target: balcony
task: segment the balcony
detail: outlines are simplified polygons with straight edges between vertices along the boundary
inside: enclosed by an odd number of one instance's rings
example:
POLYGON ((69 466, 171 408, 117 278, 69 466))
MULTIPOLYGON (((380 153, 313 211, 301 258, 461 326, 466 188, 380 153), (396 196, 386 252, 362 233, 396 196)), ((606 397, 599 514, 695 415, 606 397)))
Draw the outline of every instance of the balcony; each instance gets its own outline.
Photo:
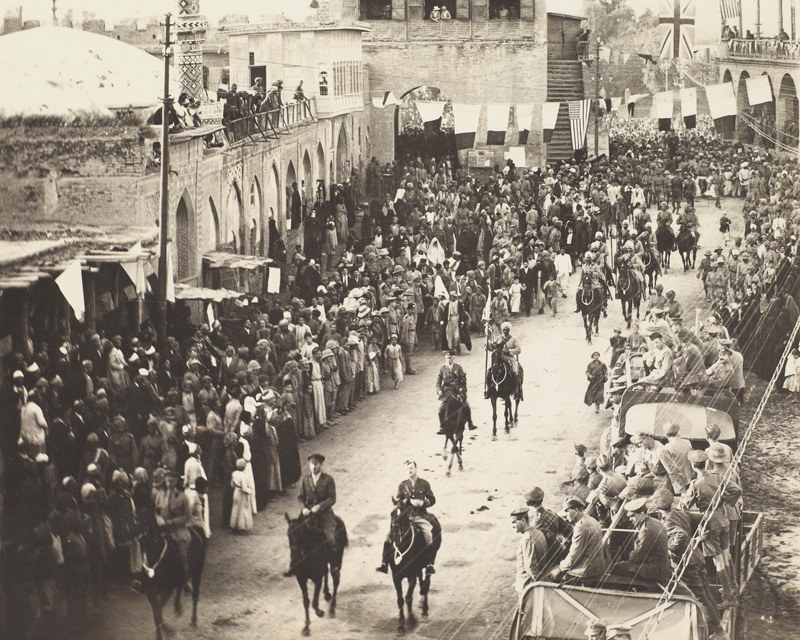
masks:
POLYGON ((255 141, 260 139, 265 141, 279 138, 281 134, 289 133, 294 129, 303 124, 315 121, 316 99, 291 102, 278 109, 250 114, 225 123, 225 133, 229 143, 233 145, 246 140, 255 141))
POLYGON ((726 57, 737 59, 778 61, 795 61, 800 60, 800 41, 782 40, 775 38, 758 38, 754 39, 740 38, 734 38, 722 43, 727 47, 726 57))

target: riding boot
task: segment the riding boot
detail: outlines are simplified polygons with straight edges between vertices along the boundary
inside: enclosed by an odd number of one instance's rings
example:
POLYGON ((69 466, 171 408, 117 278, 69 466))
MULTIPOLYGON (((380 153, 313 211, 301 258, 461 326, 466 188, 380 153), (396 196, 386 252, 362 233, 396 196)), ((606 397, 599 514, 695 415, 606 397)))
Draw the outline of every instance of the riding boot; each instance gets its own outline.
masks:
POLYGON ((435 546, 432 544, 427 547, 426 560, 426 571, 429 576, 435 573, 435 569, 434 565, 436 556, 435 546))
POLYGON ((382 553, 381 565, 375 570, 382 573, 388 573, 388 570, 391 559, 391 546, 388 541, 384 541, 382 553))
POLYGON ((469 431, 470 430, 474 430, 478 428, 473 424, 471 411, 471 407, 467 409, 466 410, 466 417, 468 424, 469 431))

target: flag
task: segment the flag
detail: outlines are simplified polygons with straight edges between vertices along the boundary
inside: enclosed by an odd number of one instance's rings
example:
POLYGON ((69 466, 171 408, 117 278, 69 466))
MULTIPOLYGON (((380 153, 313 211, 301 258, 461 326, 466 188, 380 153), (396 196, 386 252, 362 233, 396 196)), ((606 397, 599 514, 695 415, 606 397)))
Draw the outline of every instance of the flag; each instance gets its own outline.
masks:
POLYGON ((431 101, 427 102, 423 101, 414 101, 423 123, 426 123, 435 121, 441 118, 443 113, 446 102, 438 101, 431 101))
POLYGON ((173 303, 175 302, 174 264, 174 248, 173 244, 170 240, 167 245, 167 271, 166 294, 166 300, 173 303))
POLYGON ((601 46, 599 49, 599 59, 604 61, 610 64, 612 52, 610 47, 606 46, 601 46))
POLYGON ((697 92, 696 88, 680 89, 681 111, 685 126, 688 129, 692 129, 696 127, 697 101, 697 92))
POLYGON ((544 102, 542 106, 543 138, 543 143, 549 143, 552 137, 552 134, 555 128, 561 103, 557 102, 544 102))
POLYGON ((718 132, 730 132, 735 130, 735 119, 737 111, 737 104, 734 90, 734 86, 732 82, 728 82, 715 85, 706 86, 706 92, 710 111, 716 128, 718 132))
POLYGON ((481 107, 480 105, 453 103, 452 105, 454 117, 454 129, 456 146, 457 150, 470 149, 474 147, 481 107))
POLYGON ((770 102, 773 100, 771 84, 768 75, 760 75, 762 76, 751 77, 746 79, 746 85, 749 103, 750 107, 770 102))
POLYGON ((373 106, 376 108, 384 108, 387 106, 394 105, 398 104, 397 100, 392 91, 384 91, 382 97, 373 97, 372 100, 373 106))
POLYGON ((661 35, 660 58, 694 58, 695 0, 661 0, 661 10, 659 16, 659 30, 661 35))
POLYGON ((520 104, 515 107, 519 133, 518 144, 521 145, 526 145, 528 140, 531 123, 533 115, 534 105, 532 104, 520 104))
POLYGON ((646 63, 649 62, 655 65, 656 63, 652 55, 648 54, 638 53, 636 55, 644 60, 645 60, 646 63))
POLYGON ((80 260, 75 260, 54 280, 64 297, 74 312, 76 319, 80 322, 84 321, 85 308, 85 304, 81 265, 80 260))
POLYGON ((654 94, 653 104, 654 114, 659 122, 659 131, 670 131, 673 112, 673 95, 672 91, 665 91, 654 94))
POLYGON ((740 13, 739 8, 739 0, 720 0, 720 10, 723 21, 739 17, 740 13))
POLYGON ((574 150, 582 149, 584 146, 586 134, 588 126, 588 121, 591 108, 591 99, 586 99, 582 100, 572 101, 568 103, 572 144, 574 150))
POLYGON ((491 313, 492 293, 490 289, 482 314, 481 320, 485 327, 486 335, 489 336, 489 322, 491 317, 491 313))
POLYGON ((509 105, 505 104, 489 104, 487 107, 487 136, 486 145, 503 145, 505 141, 505 137, 508 126, 509 116, 509 105))
POLYGON ((628 61, 631 55, 630 53, 622 52, 621 51, 620 58, 622 64, 626 64, 628 61))

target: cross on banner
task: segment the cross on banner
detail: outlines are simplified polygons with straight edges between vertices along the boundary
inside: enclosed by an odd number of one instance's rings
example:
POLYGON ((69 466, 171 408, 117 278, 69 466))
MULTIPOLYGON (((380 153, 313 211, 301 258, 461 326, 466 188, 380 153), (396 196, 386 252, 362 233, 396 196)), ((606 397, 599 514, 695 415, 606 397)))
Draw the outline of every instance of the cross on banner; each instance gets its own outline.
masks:
POLYGON ((661 0, 661 10, 659 16, 659 29, 662 33, 660 52, 660 58, 693 58, 694 50, 695 0, 661 0))

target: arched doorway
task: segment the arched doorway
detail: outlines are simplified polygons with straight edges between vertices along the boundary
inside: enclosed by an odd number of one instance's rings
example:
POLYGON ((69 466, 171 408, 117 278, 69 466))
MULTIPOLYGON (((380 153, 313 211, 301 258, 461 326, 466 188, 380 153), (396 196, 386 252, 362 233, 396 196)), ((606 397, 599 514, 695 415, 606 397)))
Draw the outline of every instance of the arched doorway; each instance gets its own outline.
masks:
POLYGON ((185 191, 179 200, 176 212, 175 253, 175 262, 174 267, 176 281, 182 281, 194 275, 195 271, 195 249, 191 234, 195 227, 192 207, 188 192, 185 191))
MULTIPOLYGON (((266 195, 266 206, 270 218, 274 219, 277 229, 282 233, 286 228, 285 221, 285 217, 281 215, 280 196, 280 181, 277 167, 273 164, 272 169, 269 173, 269 177, 266 195)), ((267 246, 269 246, 270 239, 267 232, 267 246)))
POLYGON ((225 216, 227 227, 236 239, 234 247, 234 252, 246 253, 245 218, 241 192, 236 182, 232 182, 226 199, 225 216))
MULTIPOLYGON (((327 188, 328 177, 326 174, 326 165, 325 154, 323 148, 322 143, 318 143, 316 154, 315 177, 315 184, 314 188, 316 193, 316 184, 317 180, 322 180, 326 185, 326 192, 327 188)), ((316 200, 316 194, 314 199, 316 200)))
POLYGON ((314 199, 314 184, 311 161, 308 151, 305 151, 302 162, 301 185, 301 192, 305 202, 308 203, 313 203, 314 199))
POLYGON ((252 231, 253 227, 251 226, 250 253, 264 255, 265 251, 263 201, 261 187, 257 177, 254 176, 250 188, 250 220, 255 222, 254 232, 252 231))
POLYGON ((794 81, 790 74, 786 73, 782 78, 777 98, 776 125, 779 132, 781 143, 795 149, 798 145, 798 139, 800 127, 800 106, 794 81))
POLYGON ((733 80, 732 74, 730 70, 726 69, 723 76, 722 81, 723 83, 732 82, 733 80))
POLYGON ((207 203, 206 228, 206 234, 205 251, 215 251, 219 249, 220 245, 220 226, 218 214, 214 203, 213 198, 209 197, 207 203))
POLYGON ((746 81, 750 76, 747 71, 742 71, 739 79, 736 96, 737 102, 737 113, 746 115, 742 117, 737 118, 737 137, 741 142, 752 143, 754 138, 754 133, 751 127, 745 121, 745 117, 752 117, 752 106, 750 108, 746 81))
POLYGON ((340 129, 336 147, 336 183, 342 183, 349 177, 350 171, 350 163, 349 142, 346 127, 343 123, 340 129))
POLYGON ((285 185, 285 212, 287 224, 287 229, 294 229, 291 219, 292 215, 291 210, 291 199, 292 185, 298 182, 295 168, 293 163, 291 160, 287 167, 285 185))

